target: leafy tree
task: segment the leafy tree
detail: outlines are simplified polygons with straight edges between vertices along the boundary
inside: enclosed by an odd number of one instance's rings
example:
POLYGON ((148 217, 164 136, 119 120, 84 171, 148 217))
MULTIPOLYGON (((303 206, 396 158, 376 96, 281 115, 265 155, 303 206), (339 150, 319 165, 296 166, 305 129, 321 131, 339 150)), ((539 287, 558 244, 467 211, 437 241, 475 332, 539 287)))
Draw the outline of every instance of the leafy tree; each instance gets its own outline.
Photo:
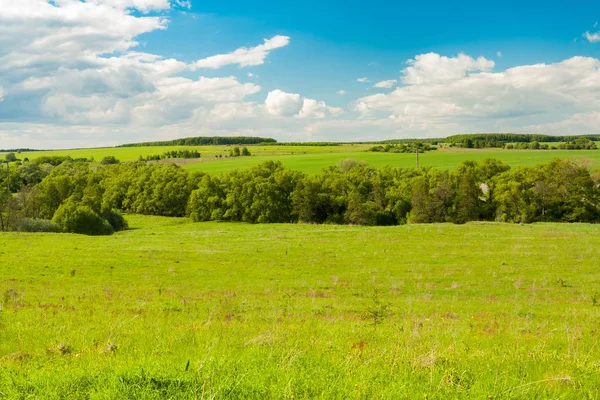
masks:
POLYGON ((101 164, 104 165, 110 165, 117 164, 120 162, 113 156, 106 156, 101 160, 101 164))
POLYGON ((112 229, 116 232, 125 230, 129 227, 127 222, 121 213, 116 210, 109 210, 107 209, 102 211, 101 216, 103 218, 111 225, 112 229))
POLYGON ((89 235, 109 235, 113 233, 113 229, 108 221, 100 216, 89 207, 78 205, 73 199, 69 199, 60 206, 53 217, 52 222, 60 226, 63 231, 71 233, 75 233, 89 235))

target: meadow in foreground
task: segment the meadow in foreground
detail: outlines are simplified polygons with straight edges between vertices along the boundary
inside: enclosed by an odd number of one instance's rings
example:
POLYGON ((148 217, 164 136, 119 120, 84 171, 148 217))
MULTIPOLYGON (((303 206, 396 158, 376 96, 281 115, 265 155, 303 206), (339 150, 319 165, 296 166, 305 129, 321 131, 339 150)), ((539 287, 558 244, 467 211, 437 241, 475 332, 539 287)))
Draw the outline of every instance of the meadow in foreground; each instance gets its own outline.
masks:
POLYGON ((189 223, 187 219, 127 216, 132 229, 109 237, 88 237, 80 235, 0 233, 0 398, 86 399, 289 398, 414 398, 575 399, 600 398, 600 359, 597 349, 600 290, 600 272, 597 267, 599 226, 582 224, 544 224, 520 225, 491 223, 412 225, 389 227, 215 223, 189 223))

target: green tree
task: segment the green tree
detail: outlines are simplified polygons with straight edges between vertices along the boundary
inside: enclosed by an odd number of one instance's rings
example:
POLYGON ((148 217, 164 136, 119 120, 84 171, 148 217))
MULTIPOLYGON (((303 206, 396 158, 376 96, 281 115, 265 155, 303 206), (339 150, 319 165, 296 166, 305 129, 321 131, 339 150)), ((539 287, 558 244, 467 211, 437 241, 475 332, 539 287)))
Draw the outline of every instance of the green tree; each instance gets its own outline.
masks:
POLYGON ((104 165, 110 165, 117 164, 120 162, 113 156, 106 156, 101 160, 101 164, 104 165))
POLYGON ((60 206, 53 217, 52 222, 60 226, 63 231, 71 233, 75 233, 89 235, 109 235, 113 233, 113 229, 108 221, 100 216, 89 207, 78 205, 73 199, 69 199, 60 206))

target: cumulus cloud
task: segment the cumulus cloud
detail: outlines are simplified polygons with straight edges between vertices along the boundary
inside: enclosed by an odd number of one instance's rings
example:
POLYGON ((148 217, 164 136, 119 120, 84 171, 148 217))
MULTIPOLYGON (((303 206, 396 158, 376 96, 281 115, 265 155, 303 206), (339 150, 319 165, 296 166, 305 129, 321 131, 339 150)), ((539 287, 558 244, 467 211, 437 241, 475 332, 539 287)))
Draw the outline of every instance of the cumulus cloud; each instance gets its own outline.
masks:
POLYGON ((278 89, 268 93, 265 103, 266 110, 272 115, 281 116, 292 116, 298 114, 302 108, 303 104, 303 98, 298 94, 287 93, 278 89))
MULTIPOLYGON (((137 37, 142 34, 167 28, 168 20, 164 12, 157 16, 151 12, 189 6, 189 2, 177 0, 91 0, 84 2, 76 0, 0 0, 0 140, 4 146, 69 147, 118 144, 124 141, 148 140, 156 136, 262 134, 258 129, 272 130, 269 120, 277 118, 281 130, 302 130, 301 121, 338 115, 342 110, 303 96, 274 91, 264 104, 249 101, 248 97, 259 92, 261 87, 253 83, 243 83, 233 76, 192 78, 180 75, 194 66, 176 59, 139 51, 137 37)), ((242 66, 262 63, 271 50, 287 45, 289 37, 277 36, 256 47, 239 49, 229 55, 208 58, 211 65, 233 62, 242 66)), ((247 73, 248 78, 257 78, 257 74, 247 73)))
POLYGON ((442 56, 436 53, 428 53, 419 55, 407 62, 409 66, 402 71, 403 75, 402 82, 411 85, 432 82, 441 82, 450 81, 467 76, 469 72, 489 71, 495 66, 494 62, 481 57, 475 59, 462 53, 455 57, 442 56))
MULTIPOLYGON (((423 130, 431 130, 451 126, 457 131, 496 130, 504 131, 509 130, 517 131, 524 127, 545 126, 535 121, 560 121, 578 113, 600 110, 600 60, 587 57, 575 57, 553 64, 541 64, 518 66, 496 73, 486 72, 466 73, 473 68, 490 69, 492 64, 482 60, 478 62, 471 57, 463 56, 463 61, 447 59, 441 65, 451 65, 449 73, 442 71, 438 73, 417 74, 405 72, 405 76, 412 77, 406 81, 413 83, 398 88, 389 94, 378 94, 359 98, 354 107, 366 118, 383 118, 401 125, 415 127, 420 125, 423 130), (456 64, 463 65, 457 71, 456 64)), ((440 55, 427 57, 434 60, 444 60, 440 55)), ((418 55, 414 60, 423 60, 418 55)))
POLYGON ((268 113, 275 116, 284 116, 288 117, 292 116, 300 118, 324 118, 328 116, 338 116, 344 112, 341 108, 328 106, 325 102, 303 97, 299 94, 287 93, 278 89, 268 93, 265 103, 265 107, 268 113))
POLYGON ((377 88, 392 88, 397 82, 397 80, 393 79, 395 80, 389 80, 381 81, 375 84, 374 87, 377 88))
POLYGON ((218 69, 227 65, 233 65, 237 64, 241 67, 255 66, 264 64, 266 58, 272 50, 287 46, 290 41, 290 37, 278 35, 270 39, 264 39, 264 44, 259 45, 251 48, 243 47, 227 54, 222 54, 211 56, 196 62, 193 67, 196 69, 204 68, 213 69, 218 69))
MULTIPOLYGON (((378 82, 374 86, 393 90, 359 98, 353 102, 354 113, 345 113, 342 109, 303 95, 276 90, 268 91, 263 101, 253 100, 262 89, 253 82, 243 82, 232 76, 200 76, 189 73, 194 68, 218 68, 225 65, 250 66, 264 63, 270 52, 289 43, 289 37, 276 36, 255 47, 241 49, 188 64, 177 59, 144 52, 138 42, 140 35, 167 29, 169 10, 189 6, 189 2, 180 0, 0 0, 0 142, 3 147, 75 147, 119 144, 124 142, 202 135, 248 135, 271 136, 281 140, 371 140, 395 137, 431 137, 470 131, 507 131, 567 134, 597 132, 600 116, 600 60, 588 57, 574 57, 557 63, 516 66, 503 71, 494 71, 494 61, 462 54, 452 57, 432 53, 419 55, 410 60, 401 72, 400 83, 393 80, 378 82)), ((248 73, 243 77, 256 78, 256 74, 248 73)), ((368 78, 359 78, 358 82, 369 82, 368 78)))

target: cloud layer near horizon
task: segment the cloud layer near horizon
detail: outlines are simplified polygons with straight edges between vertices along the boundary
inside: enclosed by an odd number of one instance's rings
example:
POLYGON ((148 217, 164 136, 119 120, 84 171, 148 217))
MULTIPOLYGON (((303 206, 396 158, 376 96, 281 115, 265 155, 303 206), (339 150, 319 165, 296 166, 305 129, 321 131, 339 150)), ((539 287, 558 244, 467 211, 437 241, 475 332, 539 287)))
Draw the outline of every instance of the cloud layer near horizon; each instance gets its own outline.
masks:
MULTIPOLYGON (((226 66, 242 68, 263 65, 271 53, 292 45, 289 36, 276 35, 252 46, 238 48, 189 63, 141 51, 137 39, 141 34, 168 29, 170 11, 189 8, 189 2, 180 0, 57 0, 3 0, 0 4, 0 148, 25 147, 49 148, 91 146, 199 135, 246 135, 269 136, 281 140, 369 140, 396 137, 432 137, 472 131, 506 131, 566 134, 595 132, 600 120, 600 60, 587 57, 575 57, 552 64, 523 65, 496 72, 494 60, 462 54, 448 56, 432 53, 416 55, 394 76, 374 84, 379 93, 355 99, 344 109, 310 97, 310 93, 288 93, 277 88, 265 89, 254 82, 243 82, 258 75, 241 70, 239 75, 203 76, 205 70, 217 71, 226 66)), ((371 80, 365 77, 357 80, 363 84, 371 80)))

